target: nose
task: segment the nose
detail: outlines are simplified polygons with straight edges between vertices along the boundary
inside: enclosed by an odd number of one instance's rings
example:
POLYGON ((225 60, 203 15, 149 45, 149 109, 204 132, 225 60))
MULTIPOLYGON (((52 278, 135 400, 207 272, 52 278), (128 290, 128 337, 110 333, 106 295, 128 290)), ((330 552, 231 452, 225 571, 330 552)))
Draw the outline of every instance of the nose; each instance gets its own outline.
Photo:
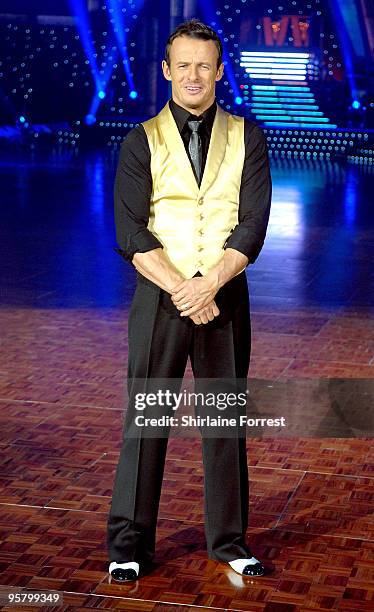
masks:
POLYGON ((195 64, 191 64, 190 69, 189 78, 191 81, 195 81, 197 79, 198 75, 198 68, 195 64))

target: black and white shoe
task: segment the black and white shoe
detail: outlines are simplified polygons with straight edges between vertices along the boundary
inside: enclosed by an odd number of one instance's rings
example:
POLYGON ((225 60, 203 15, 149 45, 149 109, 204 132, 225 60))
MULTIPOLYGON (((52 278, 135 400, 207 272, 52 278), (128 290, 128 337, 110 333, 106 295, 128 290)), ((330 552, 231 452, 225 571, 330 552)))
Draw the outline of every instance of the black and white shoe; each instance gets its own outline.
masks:
POLYGON ((137 562, 132 561, 123 563, 111 562, 109 566, 109 572, 111 577, 115 580, 120 582, 133 581, 138 580, 139 572, 140 568, 137 562))
POLYGON ((241 558, 228 562, 232 569, 238 573, 242 575, 251 576, 263 576, 265 573, 265 568, 259 560, 252 556, 251 558, 241 558))

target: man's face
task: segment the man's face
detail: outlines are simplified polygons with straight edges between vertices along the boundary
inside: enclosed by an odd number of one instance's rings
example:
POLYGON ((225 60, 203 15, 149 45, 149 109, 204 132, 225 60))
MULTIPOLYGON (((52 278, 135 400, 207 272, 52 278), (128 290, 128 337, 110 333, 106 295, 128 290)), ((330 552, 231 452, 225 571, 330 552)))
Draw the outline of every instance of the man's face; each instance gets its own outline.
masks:
POLYGON ((166 79, 172 82, 172 97, 175 102, 193 114, 199 115, 212 105, 215 99, 215 83, 222 78, 224 67, 223 63, 217 70, 218 51, 215 44, 212 40, 204 40, 196 39, 186 36, 180 36, 173 41, 170 48, 170 67, 164 60, 162 63, 163 73, 166 79))

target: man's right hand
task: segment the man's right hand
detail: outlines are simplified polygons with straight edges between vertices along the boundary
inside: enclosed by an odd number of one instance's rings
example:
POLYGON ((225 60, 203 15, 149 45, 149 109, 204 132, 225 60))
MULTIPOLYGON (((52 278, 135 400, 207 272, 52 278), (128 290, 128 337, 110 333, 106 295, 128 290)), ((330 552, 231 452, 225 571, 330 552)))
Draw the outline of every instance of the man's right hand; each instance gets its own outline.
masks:
MULTIPOLYGON (((138 252, 134 254, 132 262, 137 271, 162 289, 171 294, 174 288, 184 280, 183 276, 177 271, 168 259, 162 248, 158 248, 142 253, 138 252)), ((220 312, 213 298, 211 302, 192 315, 189 316, 196 325, 206 324, 220 314, 220 312)))
POLYGON ((189 316, 196 325, 205 324, 212 320, 221 313, 220 312, 214 300, 212 300, 209 304, 193 315, 189 316))

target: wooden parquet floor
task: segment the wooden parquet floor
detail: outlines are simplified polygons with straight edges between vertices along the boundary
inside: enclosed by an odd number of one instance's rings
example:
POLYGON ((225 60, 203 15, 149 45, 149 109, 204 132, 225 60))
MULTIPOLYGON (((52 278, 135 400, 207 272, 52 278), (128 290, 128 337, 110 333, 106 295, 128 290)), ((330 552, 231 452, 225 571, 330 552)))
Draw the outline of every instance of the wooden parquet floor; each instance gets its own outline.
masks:
MULTIPOLYGON (((0 153, 0 179, 2 183, 1 265, 0 354, 0 592, 16 587, 32 590, 55 589, 64 595, 64 606, 47 608, 56 611, 101 609, 152 612, 200 612, 205 609, 256 612, 297 612, 318 611, 370 612, 374 611, 373 430, 368 419, 374 408, 360 395, 367 429, 357 433, 347 411, 345 436, 248 438, 250 497, 248 543, 268 569, 266 576, 255 579, 241 577, 225 565, 207 559, 203 520, 201 448, 199 438, 170 438, 158 522, 157 554, 153 571, 134 584, 111 583, 107 572, 106 523, 121 440, 127 358, 127 316, 135 279, 130 267, 112 250, 115 245, 112 196, 116 160, 98 150, 76 155, 35 152, 0 153)), ((356 166, 317 161, 305 163, 282 160, 272 164, 274 194, 270 223, 264 249, 249 273, 253 335, 250 379, 276 382, 329 380, 374 381, 374 229, 372 173, 356 166)), ((307 421, 311 415, 309 401, 316 394, 297 392, 288 403, 307 421)))
MULTIPOLYGON (((136 583, 121 585, 109 581, 105 540, 106 521, 121 437, 126 359, 126 310, 47 310, 2 309, 3 347, 0 367, 1 387, 0 400, 1 454, 0 481, 0 565, 2 586, 24 587, 30 590, 55 589, 64 593, 64 609, 118 609, 151 611, 202 610, 292 611, 321 610, 374 610, 373 448, 370 439, 258 438, 247 440, 250 471, 250 509, 248 539, 255 554, 265 562, 269 573, 261 579, 243 578, 224 565, 206 558, 203 521, 203 481, 200 440, 170 438, 159 517, 157 554, 153 571, 136 583)), ((312 378, 316 362, 329 375, 354 376, 357 368, 374 373, 374 323, 355 314, 294 313, 292 322, 285 314, 274 314, 268 324, 262 313, 253 313, 254 348, 251 369, 262 378, 292 370, 312 378), (365 324, 366 340, 357 362, 353 362, 357 331, 365 324), (328 346, 345 356, 350 349, 352 362, 331 358, 328 346)))

